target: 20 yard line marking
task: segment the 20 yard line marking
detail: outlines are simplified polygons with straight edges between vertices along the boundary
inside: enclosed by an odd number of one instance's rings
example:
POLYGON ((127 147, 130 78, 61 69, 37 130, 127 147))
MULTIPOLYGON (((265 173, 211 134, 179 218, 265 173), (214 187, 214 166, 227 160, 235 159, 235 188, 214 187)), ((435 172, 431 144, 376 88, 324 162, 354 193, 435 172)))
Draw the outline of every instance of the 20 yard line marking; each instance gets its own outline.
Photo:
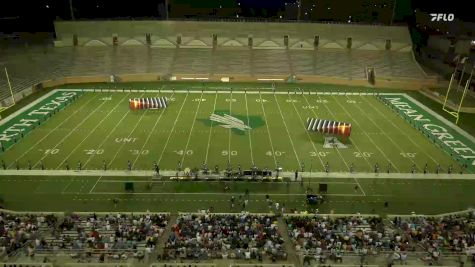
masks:
MULTIPOLYGON (((164 112, 165 112, 165 109, 162 109, 162 113, 161 111, 159 118, 156 121, 152 129, 149 133, 146 139, 146 140, 142 146, 139 152, 132 165, 134 166, 139 157, 140 157, 141 153, 147 144, 151 136, 155 129, 162 117, 164 112)), ((173 94, 170 96, 172 97, 175 95, 173 94)))
POLYGON ((186 102, 187 98, 189 95, 190 94, 186 94, 185 99, 184 99, 179 111, 178 115, 177 115, 171 130, 170 134, 169 134, 164 147, 162 150, 160 157, 158 160, 158 164, 160 164, 162 158, 165 151, 167 147, 172 134, 175 128, 177 122, 180 116, 182 110, 186 102))
POLYGON ((55 131, 61 126, 67 122, 68 122, 70 118, 80 111, 82 111, 90 102, 96 98, 95 96, 94 96, 75 111, 54 128, 48 132, 48 134, 42 138, 33 145, 27 150, 23 153, 11 164, 7 167, 9 168, 17 161, 22 158, 27 154, 34 148, 38 145, 45 139, 55 131))
MULTIPOLYGON (((121 123, 126 117, 130 112, 130 110, 128 110, 119 121, 119 123, 118 121, 110 132, 109 130, 109 132, 105 138, 103 138, 102 142, 98 145, 96 150, 101 148, 108 139, 115 131, 121 123)), ((89 156, 88 160, 84 163, 84 168, 88 164, 91 159, 95 157, 95 154, 93 154, 89 156)), ((139 96, 141 97, 144 95, 142 94, 139 96)))
MULTIPOLYGON (((249 129, 248 133, 251 156, 251 161, 254 166, 253 150, 252 149, 251 132, 249 129)), ((247 93, 243 94, 245 95, 246 114, 247 118, 248 126, 250 126, 249 112, 248 108, 247 93)))
MULTIPOLYGON (((322 165, 322 169, 325 166, 323 161, 314 143, 311 139, 311 137, 307 130, 305 131, 308 138, 313 147, 314 151, 315 151, 322 165)), ((300 121, 301 121, 303 127, 305 128, 305 125, 303 120, 300 114, 293 101, 291 101, 292 105, 298 116, 300 121)), ((290 94, 288 94, 289 99, 293 100, 292 99, 290 96, 290 94)))
MULTIPOLYGON (((193 121, 191 127, 189 135, 186 143, 184 152, 182 158, 181 163, 182 161, 183 167, 184 165, 184 161, 187 149, 188 149, 189 144, 192 134, 192 133, 197 116, 200 106, 200 105, 202 101, 200 100, 196 109, 193 121)), ((201 100, 203 96, 203 92, 200 97, 201 100)))
MULTIPOLYGON (((208 153, 209 155, 210 141, 213 129, 213 125, 214 121, 212 119, 211 124, 208 139, 207 148, 206 150, 205 161, 204 161, 207 165, 208 153)), ((213 115, 216 109, 216 104, 218 96, 218 94, 216 93, 214 102, 213 111, 213 115)))
POLYGON ((289 132, 288 128, 281 110, 280 105, 278 102, 277 98, 274 94, 274 98, 276 102, 278 109, 282 119, 282 121, 286 130, 288 136, 294 152, 294 154, 296 158, 297 162, 297 166, 301 163, 296 151, 294 144, 289 132))
POLYGON ((277 165, 277 161, 276 159, 274 147, 272 141, 272 139, 270 135, 269 127, 267 121, 267 119, 265 111, 263 104, 262 98, 260 93, 259 91, 259 95, 261 106, 263 113, 267 130, 268 135, 271 146, 273 156, 276 168, 278 167, 277 165))
POLYGON ((58 169, 63 163, 67 161, 72 154, 79 148, 84 141, 90 137, 93 132, 100 126, 101 126, 102 122, 108 118, 112 113, 122 102, 130 93, 129 93, 123 97, 107 114, 107 115, 103 117, 99 123, 97 123, 95 127, 90 131, 89 132, 81 142, 77 144, 71 152, 65 157, 63 161, 61 161, 55 169, 58 169))
MULTIPOLYGON (((75 130, 91 117, 100 107, 106 103, 106 101, 104 101, 99 105, 91 112, 79 123, 66 135, 51 149, 55 149, 66 140, 69 136, 75 132, 75 130)), ((43 155, 32 167, 32 168, 36 168, 34 167, 49 155, 43 155)))

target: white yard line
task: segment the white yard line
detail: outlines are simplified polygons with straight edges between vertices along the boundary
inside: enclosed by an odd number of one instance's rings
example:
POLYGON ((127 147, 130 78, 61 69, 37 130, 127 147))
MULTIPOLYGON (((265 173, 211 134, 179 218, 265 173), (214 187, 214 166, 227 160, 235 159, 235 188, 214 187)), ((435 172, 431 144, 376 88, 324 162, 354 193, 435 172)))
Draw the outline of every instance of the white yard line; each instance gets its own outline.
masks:
POLYGON ((195 122, 199 111, 200 105, 202 101, 203 94, 201 94, 200 99, 200 100, 196 109, 194 117, 188 137, 185 147, 184 151, 181 161, 184 167, 184 163, 186 152, 188 148, 189 144, 192 134, 195 122))
MULTIPOLYGON (((168 145, 170 139, 173 134, 176 124, 180 116, 182 110, 186 102, 187 98, 189 94, 186 94, 185 99, 184 99, 179 111, 179 112, 177 115, 171 130, 166 141, 164 148, 163 148, 159 159, 158 160, 157 164, 160 164, 161 160, 166 149, 168 145)), ((186 152, 187 151, 183 152, 186 153, 186 152)))
MULTIPOLYGON (((228 146, 228 164, 231 164, 231 140, 232 128, 229 128, 228 146)), ((229 115, 232 116, 232 92, 231 90, 230 96, 229 115)))
MULTIPOLYGON (((404 152, 400 147, 389 135, 385 134, 383 134, 401 153, 405 153, 404 152)), ((366 116, 366 117, 381 133, 385 133, 386 132, 382 129, 380 127, 372 118, 371 116, 366 116)), ((367 114, 360 107, 359 105, 355 105, 357 109, 359 109, 362 115, 363 114, 367 114)), ((391 162, 391 163, 398 172, 400 172, 400 171, 395 164, 394 165, 389 159, 388 162, 391 162)), ((370 137, 370 139, 374 145, 375 144, 376 148, 381 151, 382 151, 372 140, 370 137)), ((409 158, 412 163, 415 164, 415 161, 411 158, 409 158)), ((358 124, 357 120, 355 118, 354 121, 358 124)), ((420 170, 420 169, 416 164, 416 168, 420 170)), ((388 160, 388 158, 384 153, 384 155, 388 160)), ((343 107, 345 110, 345 111, 347 110, 343 107)))
MULTIPOLYGON (((155 123, 152 129, 149 133, 137 156, 133 162, 132 165, 134 166, 137 161, 141 155, 141 153, 144 149, 148 143, 149 139, 151 138, 152 134, 153 133, 155 129, 162 117, 165 112, 166 109, 162 109, 162 110, 159 117, 158 118, 155 122, 155 123)), ((175 95, 173 94, 170 96, 172 97, 175 95)))
POLYGON ((120 105, 127 95, 126 95, 122 98, 121 98, 119 102, 108 112, 106 116, 103 117, 99 123, 97 123, 95 127, 83 138, 81 142, 76 145, 74 149, 72 149, 70 153, 58 164, 55 169, 57 169, 63 165, 69 158, 81 145, 86 139, 88 139, 95 130, 101 126, 102 126, 102 122, 108 118, 116 108, 120 105))
MULTIPOLYGON (((231 193, 203 192, 177 192, 173 193, 161 192, 135 192, 131 193, 125 192, 91 192, 90 195, 214 195, 227 196, 231 193)), ((267 195, 272 196, 305 196, 305 193, 256 193, 252 194, 249 195, 258 196, 263 196, 267 195)), ((359 194, 325 194, 328 196, 337 196, 358 197, 365 197, 365 195, 359 194)), ((387 195, 370 195, 373 196, 389 196, 387 195)), ((70 194, 69 192, 65 194, 70 194)))
POLYGON ((265 111, 262 99, 261 94, 259 94, 259 97, 263 113, 265 121, 265 123, 267 130, 268 135, 271 146, 273 156, 276 168, 280 166, 277 166, 277 162, 275 154, 274 145, 273 147, 272 139, 270 135, 270 132, 265 111))
POLYGON ((92 193, 96 186, 99 182, 101 180, 102 176, 100 176, 97 180, 95 184, 93 186, 89 192, 89 194, 94 194, 92 193))
MULTIPOLYGON (((148 113, 149 110, 147 108, 141 115, 139 119, 134 126, 134 127, 127 137, 128 139, 134 133, 138 125, 140 125, 141 120, 143 119, 144 115, 148 113)), ((123 147, 125 144, 125 142, 122 142, 122 143, 112 159, 112 160, 109 161, 109 164, 107 164, 108 167, 112 166, 112 164, 121 151, 123 147)), ((157 95, 154 97, 158 97, 158 93, 157 95)), ((140 152, 139 153, 140 155, 140 152)))
MULTIPOLYGON (((380 148, 372 139, 367 133, 368 132, 364 131, 363 132, 367 137, 370 142, 375 146, 375 148, 379 150, 382 155, 386 158, 387 162, 390 162, 392 166, 396 169, 397 172, 401 172, 400 171, 395 164, 392 163, 389 158, 380 148)), ((353 121, 361 128, 359 129, 363 129, 365 128, 361 127, 357 119, 352 116, 344 106, 345 105, 341 105, 335 97, 334 95, 333 98, 334 98, 336 103, 341 107, 350 118, 353 118, 353 121)), ((356 142, 352 142, 360 153, 361 153, 361 150, 357 147, 356 142)), ((368 163, 370 165, 370 169, 372 166, 368 163)), ((367 161, 366 157, 365 160, 367 161)))
POLYGON ((48 131, 48 133, 33 145, 30 147, 23 153, 11 164, 7 167, 9 168, 17 161, 22 158, 38 145, 55 131, 59 128, 64 124, 69 121, 69 119, 77 113, 81 111, 87 106, 87 104, 96 98, 97 97, 93 97, 85 103, 79 108, 66 118, 59 124, 54 128, 53 129, 48 131))
POLYGON ((286 123, 279 104, 276 96, 274 94, 274 98, 276 102, 279 112, 281 116, 284 127, 287 133, 287 135, 290 141, 295 157, 297 161, 297 165, 300 166, 301 162, 296 151, 295 147, 286 123))
MULTIPOLYGON (((207 146, 205 158, 204 162, 207 164, 208 157, 210 145, 211 137, 213 129, 213 125, 214 121, 212 120, 211 119, 211 124, 209 133, 207 146)), ((218 94, 216 93, 214 102, 213 111, 213 115, 216 109, 216 104, 218 96, 218 94)))
MULTIPOLYGON (((250 145, 251 159, 252 164, 254 165, 254 161, 253 154, 252 145, 251 134, 252 129, 248 131, 249 145, 250 145)), ((249 112, 248 107, 247 94, 243 94, 245 95, 245 101, 246 109, 247 121, 249 127, 250 125, 249 112)))
MULTIPOLYGON (((349 166, 348 165, 338 148, 336 148, 334 149, 338 152, 337 153, 345 165, 348 170, 349 170, 349 166)), ((304 93, 302 95, 304 98, 307 104, 308 105, 310 106, 311 105, 304 93)), ((334 118, 334 115, 330 109, 325 105, 323 104, 325 107, 330 113, 334 118)), ((316 119, 318 116, 314 110, 312 108, 311 110, 314 115, 316 119)), ((319 99, 321 98, 319 97, 318 97, 319 99)))
MULTIPOLYGON (((312 145, 314 150, 318 157, 322 165, 322 167, 323 169, 325 165, 321 157, 320 156, 318 151, 313 141, 312 140, 310 135, 307 130, 305 131, 309 141, 312 145)), ((303 128, 305 128, 304 120, 302 118, 298 110, 293 102, 291 101, 293 107, 298 116, 300 121, 301 121, 303 128)), ((293 100, 292 99, 290 96, 290 94, 288 94, 289 99, 293 100)))
MULTIPOLYGON (((411 138, 396 125, 394 123, 391 119, 387 119, 388 122, 399 132, 408 138, 408 139, 414 146, 418 147, 421 152, 428 157, 434 162, 432 163, 438 164, 438 162, 428 153, 416 142, 414 142, 412 138, 411 138)), ((371 103, 371 101, 369 101, 363 97, 362 97, 366 103, 367 102, 375 111, 379 112, 380 110, 371 103)))
MULTIPOLYGON (((106 103, 104 100, 103 102, 90 112, 89 113, 82 121, 75 126, 72 130, 68 132, 68 134, 63 137, 52 149, 55 149, 67 139, 70 135, 74 133, 76 129, 77 129, 85 122, 101 107, 106 103)), ((34 168, 44 159, 49 155, 44 155, 31 167, 34 168)))

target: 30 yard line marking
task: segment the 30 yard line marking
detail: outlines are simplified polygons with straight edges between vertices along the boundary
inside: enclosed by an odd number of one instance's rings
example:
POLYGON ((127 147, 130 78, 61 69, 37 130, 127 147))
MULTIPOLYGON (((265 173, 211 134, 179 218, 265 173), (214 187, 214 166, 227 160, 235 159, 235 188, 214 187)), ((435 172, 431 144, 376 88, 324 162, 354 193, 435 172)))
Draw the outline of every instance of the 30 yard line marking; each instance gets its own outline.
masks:
POLYGON ((15 162, 22 158, 27 154, 34 148, 38 145, 45 139, 59 128, 64 124, 69 121, 69 119, 77 113, 83 110, 90 102, 96 98, 96 96, 94 96, 75 111, 54 128, 51 130, 42 138, 29 148, 17 158, 16 159, 15 161, 11 163, 8 167, 9 168, 13 166, 15 162))
MULTIPOLYGON (((318 150, 317 150, 315 145, 311 138, 310 133, 309 135, 308 131, 305 131, 309 141, 312 144, 313 148, 317 155, 322 165, 322 167, 323 169, 325 165, 322 159, 319 154, 318 150)), ((305 128, 304 120, 302 118, 299 111, 298 110, 293 102, 291 101, 293 107, 298 116, 300 121, 301 121, 303 128, 305 128)), ((292 99, 290 96, 290 94, 288 94, 289 99, 293 100, 292 99)))
MULTIPOLYGON (((251 131, 248 131, 249 142, 251 155, 251 161, 253 165, 255 164, 254 162, 252 146, 251 135, 251 131)), ((248 108, 247 93, 244 94, 245 98, 246 112, 248 126, 250 126, 249 112, 248 108)))
MULTIPOLYGON (((348 170, 349 170, 349 167, 346 161, 342 155, 338 148, 335 148, 336 151, 339 156, 343 161, 343 162, 348 170)), ((306 98, 305 94, 302 94, 307 104, 308 105, 310 106, 311 105, 307 98, 306 98)), ((333 117, 335 117, 332 111, 326 106, 325 107, 330 113, 333 117)), ((314 115, 316 119, 318 116, 314 110, 312 108, 311 110, 314 115)), ((317 96, 319 100, 321 99, 319 98, 321 97, 317 96)))
MULTIPOLYGON (((194 117, 188 137, 185 147, 184 152, 182 156, 181 162, 183 166, 185 166, 184 163, 186 152, 188 148, 189 144, 192 134, 194 126, 198 113, 200 106, 202 101, 200 100, 198 103, 198 105, 195 112, 194 117)), ((203 92, 200 97, 201 100, 203 96, 203 92)))
MULTIPOLYGON (((162 117, 166 109, 162 109, 160 115, 157 120, 156 120, 154 125, 152 129, 149 133, 137 156, 133 162, 132 166, 133 164, 133 167, 141 155, 141 151, 145 148, 151 136, 162 117)), ((173 94, 170 96, 172 97, 175 95, 173 94)))
POLYGON ((187 98, 189 95, 190 94, 186 94, 185 99, 184 99, 179 111, 179 112, 177 115, 171 130, 166 141, 164 148, 163 148, 159 159, 157 164, 160 164, 161 160, 166 149, 168 145, 170 139, 172 135, 175 128, 177 122, 180 116, 182 110, 186 102, 187 98))
MULTIPOLYGON (((96 150, 102 148, 102 147, 108 139, 115 131, 121 123, 131 111, 130 112, 130 108, 115 125, 113 128, 101 142, 97 148, 96 150)), ((90 155, 86 162, 84 163, 84 167, 86 167, 90 160, 95 157, 95 154, 91 154, 93 155, 90 155)), ((142 94, 139 96, 141 97, 144 95, 142 94)))
POLYGON ((58 165, 55 169, 58 169, 63 163, 67 161, 72 154, 77 150, 86 139, 90 137, 93 132, 100 126, 101 126, 103 121, 107 119, 112 113, 122 102, 130 93, 121 98, 120 100, 107 114, 107 115, 103 117, 99 123, 97 123, 95 127, 83 138, 81 142, 76 145, 71 151, 58 165))
POLYGON ((277 161, 276 159, 274 147, 272 141, 272 139, 270 135, 270 132, 265 111, 263 104, 262 98, 260 93, 259 91, 259 95, 261 106, 263 113, 265 121, 265 123, 267 130, 268 135, 271 146, 273 156, 276 168, 278 167, 277 165, 277 161))
MULTIPOLYGON (((395 168, 397 172, 400 172, 396 165, 393 164, 389 158, 384 152, 372 139, 364 130, 363 132, 367 137, 370 142, 374 145, 377 150, 379 150, 382 155, 386 158, 387 162, 391 163, 391 165, 395 168)), ((352 117, 348 110, 336 100, 335 96, 331 96, 335 99, 335 101, 345 112, 349 117, 352 117)), ((361 126, 358 121, 355 117, 353 117, 353 121, 362 129, 364 129, 364 127, 361 127, 361 126)), ((357 147, 355 143, 353 142, 358 151, 361 153, 361 150, 357 147)))
MULTIPOLYGON (((68 134, 63 137, 52 149, 55 149, 66 140, 69 136, 75 132, 75 130, 91 117, 100 107, 106 103, 106 101, 104 101, 94 109, 79 123, 70 131, 69 130, 68 134)), ((32 167, 32 168, 36 168, 34 167, 49 155, 43 155, 32 167)))
MULTIPOLYGON (((144 111, 143 112, 139 119, 136 123, 134 127, 127 137, 128 139, 133 134, 137 127, 139 125, 145 114, 147 114, 149 110, 148 109, 144 111)), ((122 142, 119 148, 116 152, 114 156, 107 166, 110 167, 118 155, 119 153, 122 149, 125 144, 125 142, 122 142)), ((158 97, 158 94, 156 94, 155 97, 158 97)), ((139 154, 140 156, 140 153, 139 154)), ((133 166, 132 167, 133 169, 133 166)))
POLYGON ((297 161, 297 166, 301 164, 301 162, 296 151, 294 144, 289 132, 288 128, 281 110, 280 105, 278 102, 277 98, 274 94, 274 98, 276 103, 284 125, 284 127, 287 133, 287 135, 290 141, 295 157, 297 161))
MULTIPOLYGON (((409 141, 415 146, 419 148, 419 152, 420 151, 427 156, 436 164, 438 164, 439 163, 416 142, 414 142, 412 138, 411 138, 404 132, 398 127, 396 126, 392 120, 388 119, 389 122, 393 127, 394 128, 408 138, 409 141)), ((379 112, 381 110, 375 106, 369 101, 364 97, 362 97, 373 109, 379 112)), ((398 117, 400 118, 399 115, 398 117)))
MULTIPOLYGON (((207 164, 208 157, 210 145, 210 142, 213 129, 213 125, 214 121, 212 120, 211 119, 211 124, 209 132, 207 147, 206 151, 205 160, 204 162, 207 164)), ((213 115, 216 109, 216 104, 218 96, 218 94, 216 93, 214 102, 213 111, 213 115)))

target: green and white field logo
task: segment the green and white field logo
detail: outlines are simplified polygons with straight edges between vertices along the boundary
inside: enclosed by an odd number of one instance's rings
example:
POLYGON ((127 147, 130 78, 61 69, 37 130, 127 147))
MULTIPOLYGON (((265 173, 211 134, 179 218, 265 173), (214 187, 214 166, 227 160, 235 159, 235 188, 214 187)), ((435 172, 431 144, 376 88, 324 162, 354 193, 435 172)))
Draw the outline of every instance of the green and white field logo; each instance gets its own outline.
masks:
POLYGON ((211 114, 209 118, 212 121, 216 122, 220 124, 219 126, 230 129, 237 129, 243 131, 252 129, 251 127, 247 125, 241 120, 225 113, 223 116, 216 114, 211 114))

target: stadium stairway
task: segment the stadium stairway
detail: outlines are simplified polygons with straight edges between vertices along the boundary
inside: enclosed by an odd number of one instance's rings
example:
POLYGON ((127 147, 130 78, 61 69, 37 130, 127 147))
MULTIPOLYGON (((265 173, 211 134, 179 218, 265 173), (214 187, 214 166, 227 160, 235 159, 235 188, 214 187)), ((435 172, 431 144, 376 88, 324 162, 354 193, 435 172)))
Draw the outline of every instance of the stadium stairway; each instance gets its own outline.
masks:
POLYGON ((300 267, 302 266, 302 262, 299 258, 295 249, 295 247, 289 237, 288 228, 285 222, 284 221, 282 216, 281 215, 278 219, 278 226, 280 230, 281 228, 281 233, 284 240, 284 244, 285 250, 287 253, 287 261, 290 262, 294 263, 296 267, 300 267))
MULTIPOLYGON (((156 251, 158 257, 162 256, 164 253, 165 243, 166 245, 167 240, 170 235, 172 226, 174 225, 177 219, 178 215, 177 213, 173 213, 172 215, 171 213, 168 222, 168 224, 165 230, 162 235, 158 240, 158 244, 155 250, 155 253, 156 251)), ((148 260, 154 260, 153 258, 151 259, 148 260)), ((152 256, 153 257, 153 253, 152 256)))

